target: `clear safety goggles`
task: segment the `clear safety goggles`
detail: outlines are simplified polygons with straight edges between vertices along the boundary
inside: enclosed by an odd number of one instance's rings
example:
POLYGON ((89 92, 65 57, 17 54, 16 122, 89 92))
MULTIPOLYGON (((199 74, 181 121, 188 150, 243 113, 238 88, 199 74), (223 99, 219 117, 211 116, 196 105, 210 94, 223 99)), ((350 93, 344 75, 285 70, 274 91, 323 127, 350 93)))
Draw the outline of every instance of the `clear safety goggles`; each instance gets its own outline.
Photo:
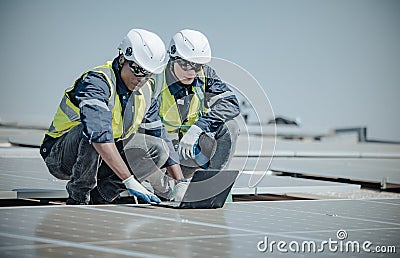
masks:
POLYGON ((152 73, 146 70, 137 64, 133 61, 128 61, 128 64, 130 69, 134 76, 139 77, 149 77, 153 74, 152 73))
POLYGON ((200 71, 203 65, 201 64, 196 63, 188 61, 178 57, 175 57, 174 60, 184 71, 194 70, 196 73, 200 71))

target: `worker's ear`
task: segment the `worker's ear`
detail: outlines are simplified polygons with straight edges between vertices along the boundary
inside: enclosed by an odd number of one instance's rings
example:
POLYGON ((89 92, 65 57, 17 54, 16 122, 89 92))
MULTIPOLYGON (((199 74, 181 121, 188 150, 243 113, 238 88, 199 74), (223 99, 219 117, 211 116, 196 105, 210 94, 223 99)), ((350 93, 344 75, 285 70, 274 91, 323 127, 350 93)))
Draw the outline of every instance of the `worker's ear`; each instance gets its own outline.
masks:
POLYGON ((120 55, 119 58, 119 66, 122 67, 125 61, 125 59, 123 55, 120 55))

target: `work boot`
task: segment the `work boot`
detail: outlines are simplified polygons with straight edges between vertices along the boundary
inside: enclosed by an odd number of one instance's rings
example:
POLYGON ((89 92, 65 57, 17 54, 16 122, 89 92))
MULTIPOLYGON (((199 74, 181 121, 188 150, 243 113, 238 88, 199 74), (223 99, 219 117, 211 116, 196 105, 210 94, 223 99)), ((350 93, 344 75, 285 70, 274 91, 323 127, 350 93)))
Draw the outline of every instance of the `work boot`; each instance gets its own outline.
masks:
POLYGON ((106 204, 114 204, 117 202, 115 201, 110 202, 104 199, 100 194, 97 187, 95 187, 90 193, 90 199, 89 204, 93 205, 106 204))
POLYGON ((66 205, 88 205, 88 203, 84 202, 80 202, 73 199, 74 198, 69 197, 66 201, 66 205))

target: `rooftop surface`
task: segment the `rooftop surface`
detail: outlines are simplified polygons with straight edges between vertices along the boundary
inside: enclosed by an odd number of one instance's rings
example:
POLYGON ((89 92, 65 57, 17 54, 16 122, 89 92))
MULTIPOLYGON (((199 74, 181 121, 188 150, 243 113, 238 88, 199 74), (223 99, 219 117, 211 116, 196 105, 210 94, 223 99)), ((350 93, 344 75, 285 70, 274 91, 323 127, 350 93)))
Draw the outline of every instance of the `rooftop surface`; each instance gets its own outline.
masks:
MULTIPOLYGON (((0 127, 0 201, 16 202, 8 207, 0 207, 0 257, 230 257, 397 257, 400 250, 400 195, 394 191, 366 188, 364 183, 379 185, 382 180, 394 185, 398 182, 400 152, 397 145, 368 145, 353 143, 302 142, 278 140, 277 149, 281 155, 272 159, 271 167, 267 170, 257 169, 253 167, 267 167, 271 158, 268 151, 246 158, 244 145, 240 145, 230 167, 242 172, 236 181, 232 191, 233 196, 252 196, 253 200, 265 195, 301 196, 316 200, 299 200, 230 202, 220 209, 173 209, 141 204, 82 206, 65 206, 62 201, 66 196, 65 182, 54 178, 49 174, 35 146, 39 144, 43 131, 0 127), (49 205, 19 206, 21 200, 40 200, 44 198, 62 200, 49 205)), ((250 144, 259 142, 261 136, 251 136, 250 144)), ((267 143, 270 138, 261 138, 267 143)))

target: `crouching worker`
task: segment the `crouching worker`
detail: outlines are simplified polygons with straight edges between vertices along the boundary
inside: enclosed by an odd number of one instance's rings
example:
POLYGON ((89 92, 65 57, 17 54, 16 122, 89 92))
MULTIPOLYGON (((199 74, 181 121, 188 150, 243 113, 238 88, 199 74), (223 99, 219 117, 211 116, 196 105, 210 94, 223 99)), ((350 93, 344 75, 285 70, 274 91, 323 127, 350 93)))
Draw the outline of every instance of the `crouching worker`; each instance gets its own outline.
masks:
MULTIPOLYGON (((142 186, 135 176, 135 169, 143 169, 141 180, 164 165, 169 158, 168 140, 149 135, 143 136, 135 134, 145 116, 152 108, 152 88, 149 80, 152 75, 163 72, 165 53, 165 45, 157 35, 149 31, 138 29, 133 29, 125 37, 119 47, 120 53, 115 59, 86 72, 76 80, 72 87, 66 90, 50 127, 44 138, 40 151, 50 173, 58 179, 69 180, 66 187, 69 195, 66 204, 112 203, 120 192, 127 189, 131 195, 138 197, 147 203, 160 201, 158 197, 142 186), (115 184, 124 185, 117 191, 109 191, 109 186, 115 184), (128 160, 137 166, 132 167, 128 164, 128 160), (123 140, 132 139, 128 143, 123 140)), ((183 178, 181 174, 174 175, 175 179, 183 178)))
POLYGON ((186 29, 180 31, 173 36, 168 50, 169 56, 169 61, 163 73, 156 76, 158 101, 160 106, 160 117, 179 156, 182 171, 185 178, 190 178, 198 168, 209 169, 224 169, 229 163, 235 150, 236 143, 239 132, 238 125, 234 119, 240 112, 238 100, 229 87, 219 78, 214 69, 207 65, 211 60, 211 50, 208 40, 205 35, 198 31, 186 29))

